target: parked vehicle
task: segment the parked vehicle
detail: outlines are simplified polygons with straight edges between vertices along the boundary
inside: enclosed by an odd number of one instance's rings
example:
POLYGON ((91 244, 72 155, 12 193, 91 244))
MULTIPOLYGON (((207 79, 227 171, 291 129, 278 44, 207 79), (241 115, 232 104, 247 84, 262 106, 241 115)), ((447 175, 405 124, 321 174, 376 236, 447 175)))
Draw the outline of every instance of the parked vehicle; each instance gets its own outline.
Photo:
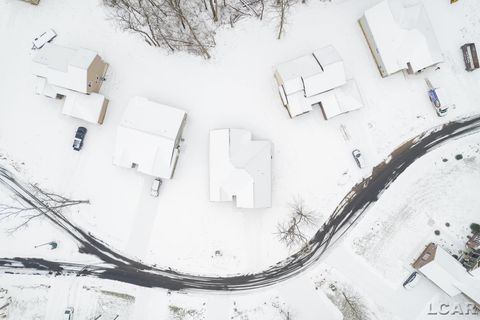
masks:
POLYGON ((57 35, 55 31, 53 29, 49 29, 49 30, 43 33, 34 39, 32 49, 41 49, 46 43, 50 43, 57 35))
POLYGON ((79 151, 82 149, 87 130, 85 127, 78 127, 76 132, 73 144, 73 148, 75 151, 79 151))
POLYGON ((156 197, 158 197, 159 193, 160 186, 162 185, 162 180, 159 178, 155 178, 153 182, 151 188, 151 196, 156 197))
POLYGON ((73 320, 73 315, 74 311, 73 307, 69 307, 65 309, 63 320, 73 320))
POLYGON ((365 166, 365 162, 363 156, 360 151, 361 150, 355 149, 352 152, 353 157, 356 163, 359 168, 363 168, 365 166))
POLYGON ((437 115, 441 117, 445 116, 448 112, 449 107, 446 103, 442 103, 440 98, 442 95, 443 90, 442 89, 433 87, 433 86, 429 79, 425 79, 426 82, 429 89, 428 91, 428 95, 431 102, 435 108, 437 115))
POLYGON ((461 48, 467 72, 468 71, 473 71, 476 69, 480 68, 480 65, 475 45, 474 43, 468 43, 461 46, 461 48))
POLYGON ((406 289, 411 289, 417 285, 420 280, 421 276, 418 272, 413 272, 405 281, 402 286, 406 289))

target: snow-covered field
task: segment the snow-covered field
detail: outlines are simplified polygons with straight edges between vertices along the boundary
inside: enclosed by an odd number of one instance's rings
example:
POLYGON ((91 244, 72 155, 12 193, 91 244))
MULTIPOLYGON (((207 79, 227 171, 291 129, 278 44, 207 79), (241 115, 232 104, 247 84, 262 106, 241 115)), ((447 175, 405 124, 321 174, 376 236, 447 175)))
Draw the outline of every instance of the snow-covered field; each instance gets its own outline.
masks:
MULTIPOLYGON (((480 3, 476 0, 461 0, 453 6, 446 0, 424 0, 446 61, 436 70, 429 70, 417 76, 394 75, 386 79, 381 78, 357 21, 364 11, 379 0, 350 0, 328 3, 312 0, 291 10, 285 38, 277 41, 272 21, 243 21, 233 29, 220 30, 211 61, 179 53, 171 56, 159 49, 149 47, 140 39, 117 29, 98 0, 44 0, 36 7, 17 0, 0 0, 0 157, 3 164, 14 166, 23 179, 72 198, 89 199, 92 204, 77 207, 67 214, 70 219, 120 251, 149 263, 195 274, 224 275, 259 271, 291 254, 277 239, 277 225, 289 218, 289 202, 300 196, 308 208, 315 210, 319 224, 326 219, 352 185, 369 175, 370 169, 403 141, 438 124, 480 112, 480 72, 465 73, 459 46, 466 42, 480 43, 480 3), (59 34, 54 43, 72 47, 84 47, 97 51, 111 65, 101 92, 111 100, 104 125, 89 125, 84 149, 77 154, 71 148, 74 132, 84 122, 61 115, 61 102, 35 95, 30 70, 32 38, 51 27, 59 34), (164 182, 158 198, 150 198, 151 178, 113 166, 111 162, 117 125, 130 98, 136 95, 187 110, 188 116, 181 153, 174 180, 164 182), (208 133, 212 128, 242 127, 253 132, 254 138, 271 140, 273 144, 273 208, 262 210, 239 210, 230 203, 214 203, 208 201, 208 133), (348 76, 357 79, 366 107, 325 122, 319 109, 292 120, 281 105, 273 75, 275 65, 332 43, 344 59, 348 76), (425 76, 448 91, 448 99, 456 105, 445 118, 437 117, 426 93, 425 76), (353 148, 361 149, 368 162, 368 168, 359 171, 350 155, 353 148), (346 142, 340 128, 346 126, 351 139, 346 142)), ((320 281, 326 269, 368 308, 372 319, 412 319, 423 314, 425 305, 433 299, 445 299, 436 287, 426 281, 415 291, 404 292, 401 284, 411 271, 410 264, 428 242, 434 240, 454 253, 461 248, 469 224, 479 218, 480 206, 480 136, 474 135, 440 148, 418 161, 393 184, 350 234, 323 259, 323 264, 284 284, 259 292, 236 295, 215 295, 167 293, 162 290, 134 288, 106 282, 72 279, 48 281, 33 277, 26 281, 0 273, 0 284, 17 303, 8 307, 9 319, 57 319, 66 305, 75 305, 79 319, 90 319, 99 309, 116 302, 124 318, 136 319, 190 319, 282 319, 282 312, 290 312, 295 319, 339 319, 338 296, 328 292, 328 287, 313 284, 320 281), (75 291, 62 299, 65 305, 51 301, 66 291, 75 291), (119 292, 119 297, 104 292, 119 292), (106 302, 97 306, 93 300, 106 302)), ((45 220, 35 220, 29 226, 13 234, 0 231, 0 257, 33 256, 57 260, 86 261, 71 241, 45 220), (33 246, 50 241, 59 242, 59 249, 33 246)), ((16 221, 6 221, 0 225, 6 229, 16 221)))

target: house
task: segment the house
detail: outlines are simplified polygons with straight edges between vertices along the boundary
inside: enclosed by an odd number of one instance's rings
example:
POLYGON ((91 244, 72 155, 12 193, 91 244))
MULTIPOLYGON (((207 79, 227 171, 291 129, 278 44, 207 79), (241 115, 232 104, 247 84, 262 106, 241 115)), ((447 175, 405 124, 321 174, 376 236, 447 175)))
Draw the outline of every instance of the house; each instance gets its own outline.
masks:
POLYGON ((424 250, 418 259, 413 263, 413 267, 429 279, 448 295, 452 297, 463 294, 473 301, 476 304, 480 306, 480 276, 468 272, 462 265, 462 264, 440 247, 434 243, 430 243, 424 250))
POLYGON ((284 105, 287 109, 291 118, 308 112, 312 110, 314 105, 319 105, 322 109, 325 118, 328 119, 343 113, 361 108, 363 105, 357 85, 353 79, 347 79, 343 61, 339 54, 333 46, 328 46, 317 50, 312 53, 281 64, 276 67, 275 76, 278 86, 281 99, 284 105))
POLYGON ((236 206, 240 208, 267 208, 271 206, 271 169, 272 147, 271 142, 265 141, 252 140, 252 135, 249 131, 241 129, 219 129, 210 131, 209 167, 210 165, 210 201, 229 201, 236 200, 236 206))
POLYGON ((46 43, 33 58, 32 72, 36 79, 35 88, 36 94, 58 99, 65 99, 63 110, 63 114, 69 115, 89 122, 102 124, 105 116, 108 105, 108 100, 102 95, 98 93, 103 83, 108 64, 103 61, 94 51, 83 49, 73 49, 46 43))
POLYGON ((409 1, 407 5, 404 0, 391 1, 393 0, 385 0, 365 11, 359 22, 371 51, 382 77, 386 77, 402 70, 407 70, 408 73, 413 74, 419 72, 424 69, 442 62, 442 55, 440 47, 425 9, 421 2, 415 1, 409 1))
POLYGON ((73 49, 48 43, 33 57, 32 73, 38 77, 44 78, 48 84, 87 94, 94 92, 98 93, 104 80, 104 77, 108 68, 108 64, 104 62, 96 52, 85 49, 73 49))
POLYGON ((125 111, 122 119, 117 131, 113 163, 118 166, 126 168, 134 168, 141 173, 158 178, 172 179, 179 155, 179 146, 187 115, 185 111, 175 108, 154 102, 142 97, 134 97, 129 103, 125 111))

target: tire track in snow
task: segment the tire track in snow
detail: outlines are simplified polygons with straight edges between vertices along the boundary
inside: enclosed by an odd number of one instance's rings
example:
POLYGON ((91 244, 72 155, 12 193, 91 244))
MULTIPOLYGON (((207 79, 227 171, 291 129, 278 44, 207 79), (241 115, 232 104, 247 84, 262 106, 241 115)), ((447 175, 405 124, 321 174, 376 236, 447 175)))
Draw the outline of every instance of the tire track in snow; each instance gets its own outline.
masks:
POLYGON ((192 289, 210 291, 237 291, 254 289, 270 286, 295 276, 308 268, 317 261, 328 248, 352 227, 365 212, 397 178, 404 171, 420 157, 447 142, 480 131, 480 114, 472 117, 448 123, 431 129, 404 143, 392 152, 389 157, 374 168, 371 175, 354 186, 343 199, 329 218, 316 233, 305 248, 263 271, 252 274, 243 274, 221 277, 196 275, 178 272, 170 269, 156 268, 125 256, 66 219, 62 214, 48 208, 6 169, 0 167, 0 184, 9 189, 27 204, 38 208, 47 209, 46 217, 65 232, 71 236, 78 245, 81 253, 97 258, 101 263, 89 265, 67 262, 51 261, 35 258, 16 257, 10 258, 0 258, 0 272, 11 274, 28 274, 64 276, 88 276, 124 282, 145 287, 157 287, 173 290, 192 289))

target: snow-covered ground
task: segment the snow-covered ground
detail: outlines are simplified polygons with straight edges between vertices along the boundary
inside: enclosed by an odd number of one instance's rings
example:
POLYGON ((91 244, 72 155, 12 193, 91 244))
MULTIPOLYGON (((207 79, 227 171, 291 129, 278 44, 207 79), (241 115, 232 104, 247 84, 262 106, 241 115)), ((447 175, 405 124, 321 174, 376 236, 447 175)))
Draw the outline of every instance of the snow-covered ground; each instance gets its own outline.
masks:
MULTIPOLYGON (((290 202, 300 195, 308 208, 315 210, 320 223, 326 219, 353 184, 369 174, 371 168, 403 141, 437 124, 480 112, 480 71, 469 73, 464 71, 460 45, 466 42, 480 42, 480 3, 476 0, 461 0, 453 6, 446 0, 424 0, 444 55, 440 70, 430 70, 417 76, 394 75, 384 79, 380 76, 357 21, 364 11, 379 0, 324 2, 314 1, 292 8, 285 37, 277 42, 272 21, 243 21, 234 28, 219 31, 213 59, 207 61, 183 54, 169 55, 159 49, 149 47, 140 39, 117 29, 98 0, 43 0, 38 8, 17 0, 0 0, 0 152, 3 163, 13 165, 24 179, 73 198, 90 199, 91 205, 78 207, 66 214, 76 223, 119 250, 149 263, 197 274, 223 275, 259 271, 287 256, 288 252, 276 236, 277 224, 288 219, 290 202), (77 153, 71 149, 74 132, 84 122, 61 115, 61 102, 34 95, 30 64, 34 52, 30 50, 32 38, 48 28, 54 28, 59 35, 54 41, 60 45, 96 50, 111 65, 101 92, 111 99, 104 126, 89 125, 84 149, 77 153), (116 129, 129 99, 136 95, 187 110, 188 116, 181 153, 174 180, 164 182, 158 198, 150 198, 149 191, 152 179, 111 164, 116 129), (264 210, 239 210, 230 203, 208 202, 208 132, 213 128, 237 127, 250 130, 256 138, 273 141, 273 206, 264 210), (273 76, 274 65, 332 43, 344 59, 348 76, 357 79, 366 106, 361 110, 325 122, 319 109, 292 120, 281 105, 273 76), (424 76, 447 91, 449 101, 456 105, 445 118, 438 118, 427 97, 424 76), (361 149, 370 166, 359 171, 350 155, 353 148, 361 149), (351 138, 345 141, 341 131, 344 124, 351 138)), ((426 302, 438 298, 439 290, 426 280, 416 291, 405 293, 400 285, 411 270, 409 265, 428 241, 435 240, 454 253, 461 247, 468 225, 479 213, 480 168, 478 151, 480 138, 476 135, 443 147, 422 159, 400 177, 349 235, 324 260, 325 264, 287 283, 260 293, 235 295, 168 294, 161 290, 117 287, 105 281, 85 284, 78 280, 23 280, 0 274, 0 285, 20 301, 38 301, 23 318, 56 319, 65 305, 74 305, 86 319, 94 315, 96 306, 83 307, 99 294, 106 301, 113 298, 100 290, 119 293, 133 298, 117 298, 123 314, 132 319, 175 318, 176 314, 207 319, 282 319, 281 311, 290 312, 299 319, 337 319, 341 313, 333 307, 338 300, 321 285, 316 291, 313 281, 320 281, 325 268, 340 278, 378 319, 412 319, 423 312, 426 302), (64 303, 51 302, 67 290, 72 296, 62 296, 64 303), (48 289, 30 289, 41 285, 52 286, 48 289), (456 161, 455 154, 463 154, 463 159, 456 161)), ((12 234, 0 231, 0 256, 36 256, 56 260, 85 261, 68 238, 44 220, 35 220, 29 227, 12 234), (53 240, 60 244, 56 250, 33 246, 53 240)))
POLYGON ((470 232, 469 225, 473 222, 479 221, 480 203, 478 192, 480 185, 480 135, 476 134, 450 143, 435 150, 418 160, 398 178, 339 245, 330 249, 328 255, 324 260, 329 266, 342 274, 354 288, 363 290, 363 294, 371 299, 382 312, 389 312, 389 316, 376 316, 380 319, 413 319, 427 317, 430 304, 438 310, 440 303, 461 304, 465 310, 468 300, 450 298, 427 279, 423 277, 419 284, 411 290, 405 290, 401 285, 414 270, 411 266, 428 243, 435 242, 451 253, 457 255, 464 246, 470 232), (434 235, 436 230, 440 231, 440 235, 434 235))

